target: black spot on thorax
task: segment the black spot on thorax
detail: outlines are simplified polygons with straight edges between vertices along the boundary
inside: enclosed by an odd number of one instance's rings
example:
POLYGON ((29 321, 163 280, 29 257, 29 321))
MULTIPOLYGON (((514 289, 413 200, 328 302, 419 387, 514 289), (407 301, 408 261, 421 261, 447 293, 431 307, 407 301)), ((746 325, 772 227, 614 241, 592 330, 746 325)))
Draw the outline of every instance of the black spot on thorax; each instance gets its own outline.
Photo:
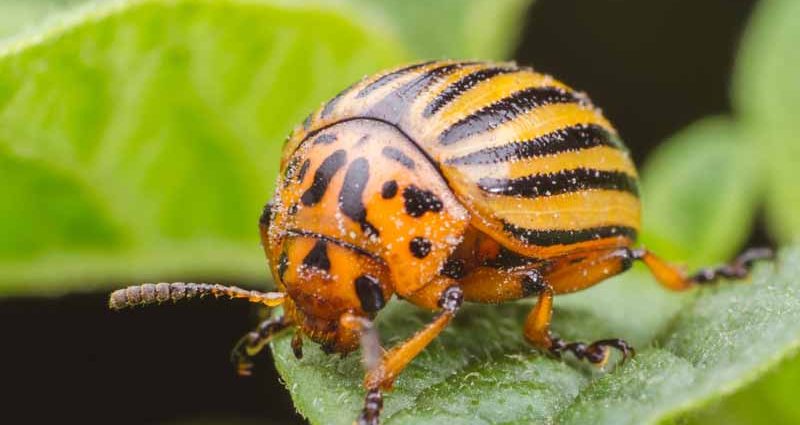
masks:
POLYGON ((434 212, 440 212, 443 208, 442 202, 433 192, 422 189, 414 185, 411 185, 404 189, 403 193, 405 209, 409 215, 416 218, 420 217, 429 211, 434 212))
POLYGON ((369 163, 365 158, 361 157, 354 160, 349 166, 346 173, 339 196, 339 207, 343 214, 349 218, 359 223, 362 230, 368 234, 379 235, 378 231, 372 224, 367 221, 367 211, 362 199, 364 191, 370 175, 369 167, 369 163))
POLYGON ((397 182, 394 180, 389 180, 384 183, 382 187, 381 193, 382 199, 391 199, 397 194, 398 188, 397 182))
POLYGON ((320 144, 325 145, 330 144, 336 141, 338 139, 337 138, 336 134, 330 133, 324 133, 315 138, 314 142, 313 140, 313 145, 318 145, 320 144))
POLYGON ((304 258, 303 261, 303 266, 326 272, 330 271, 331 264, 328 255, 326 242, 322 240, 317 240, 314 246, 304 258))
POLYGON ((346 158, 346 152, 343 150, 337 150, 324 160, 317 169, 314 175, 312 184, 303 194, 300 201, 307 206, 314 205, 320 201, 324 195, 331 180, 338 170, 345 164, 346 158))
POLYGON ((413 256, 417 258, 422 259, 426 257, 430 254, 432 247, 431 241, 423 237, 416 237, 411 240, 409 244, 409 248, 413 256))
POLYGON ((386 157, 401 164, 404 167, 410 170, 414 170, 416 165, 413 159, 409 157, 400 150, 390 146, 387 146, 382 149, 382 154, 386 157))

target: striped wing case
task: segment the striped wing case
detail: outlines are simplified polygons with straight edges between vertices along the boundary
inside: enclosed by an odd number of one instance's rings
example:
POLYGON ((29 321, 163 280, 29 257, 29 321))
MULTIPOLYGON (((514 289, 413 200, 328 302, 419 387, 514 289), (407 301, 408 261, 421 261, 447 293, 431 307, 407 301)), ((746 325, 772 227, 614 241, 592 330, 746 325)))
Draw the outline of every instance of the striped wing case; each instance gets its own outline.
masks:
POLYGON ((303 141, 338 122, 355 119, 370 119, 395 126, 414 143, 444 177, 452 191, 471 215, 471 225, 486 233, 511 250, 529 256, 548 257, 585 249, 628 245, 635 239, 640 223, 636 170, 616 131, 585 95, 544 74, 508 63, 434 61, 407 66, 364 79, 342 92, 309 116, 288 140, 284 152, 283 167, 303 141))

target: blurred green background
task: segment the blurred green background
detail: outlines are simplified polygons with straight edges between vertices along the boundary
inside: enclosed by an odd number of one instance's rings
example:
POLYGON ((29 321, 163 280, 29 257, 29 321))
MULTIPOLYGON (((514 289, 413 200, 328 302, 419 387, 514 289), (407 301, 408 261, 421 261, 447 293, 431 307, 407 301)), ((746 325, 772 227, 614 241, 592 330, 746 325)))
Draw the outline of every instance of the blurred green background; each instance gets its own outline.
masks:
MULTIPOLYGON (((343 0, 339 1, 175 0, 85 2, 80 0, 0 0, 0 241, 0 325, 8 336, 0 357, 6 386, 13 389, 9 413, 32 423, 68 418, 128 423, 301 423, 268 358, 260 359, 258 379, 236 380, 226 362, 229 347, 256 322, 247 305, 198 304, 111 315, 104 309, 107 290, 152 279, 230 282, 266 287, 270 284, 255 225, 262 206, 270 198, 282 140, 309 111, 361 76, 398 64, 426 58, 514 59, 586 91, 620 131, 643 174, 644 243, 667 258, 695 266, 727 260, 745 245, 786 246, 800 239, 800 121, 794 117, 800 105, 800 50, 800 0, 663 0, 658 2, 573 0, 343 0)), ((692 423, 800 423, 800 411, 793 399, 800 377, 800 359, 789 359, 737 393, 672 419, 692 423)))

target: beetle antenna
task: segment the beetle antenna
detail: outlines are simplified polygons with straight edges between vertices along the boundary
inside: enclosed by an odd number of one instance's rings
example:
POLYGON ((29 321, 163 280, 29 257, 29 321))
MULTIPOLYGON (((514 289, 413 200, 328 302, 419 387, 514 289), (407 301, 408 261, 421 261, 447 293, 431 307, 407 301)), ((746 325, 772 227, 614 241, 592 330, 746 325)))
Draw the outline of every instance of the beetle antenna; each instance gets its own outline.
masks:
POLYGON ((243 289, 235 286, 227 286, 218 284, 198 283, 186 283, 182 282, 166 283, 156 283, 158 284, 148 283, 132 286, 112 292, 109 298, 109 308, 116 310, 133 307, 154 304, 159 304, 169 300, 176 302, 186 299, 201 298, 211 295, 216 298, 225 297, 229 299, 246 299, 250 302, 263 304, 270 307, 279 306, 284 302, 286 295, 280 292, 264 292, 243 289))

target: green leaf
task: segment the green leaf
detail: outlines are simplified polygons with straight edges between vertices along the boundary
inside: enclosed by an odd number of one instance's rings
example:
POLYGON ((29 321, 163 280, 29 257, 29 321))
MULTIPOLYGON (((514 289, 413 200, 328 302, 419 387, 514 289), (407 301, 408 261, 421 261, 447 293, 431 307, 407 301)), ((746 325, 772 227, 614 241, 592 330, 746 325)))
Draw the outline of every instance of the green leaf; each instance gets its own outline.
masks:
POLYGON ((3 0, 0 4, 0 39, 17 33, 26 29, 30 29, 42 20, 56 12, 65 10, 72 6, 82 3, 86 3, 88 0, 3 0))
POLYGON ((511 56, 520 36, 526 12, 533 0, 442 0, 432 1, 410 0, 348 0, 374 25, 387 27, 401 38, 417 58, 432 59, 486 59, 503 60, 511 56))
POLYGON ((783 242, 800 240, 800 216, 796 213, 800 205, 800 192, 796 183, 800 180, 800 137, 800 121, 796 117, 800 104, 800 81, 797 77, 797 71, 800 67, 800 52, 797 48, 797 42, 800 38, 800 2, 792 0, 767 0, 760 3, 748 28, 736 69, 734 97, 753 146, 754 159, 768 165, 767 218, 774 237, 783 242))
POLYGON ((736 393, 690 417, 688 424, 693 425, 740 425, 763 424, 800 424, 800 406, 797 402, 797 386, 800 381, 800 355, 796 355, 772 369, 755 383, 736 393))
POLYGON ((4 187, 0 201, 0 223, 14 231, 13 240, 3 240, 0 252, 0 293, 62 291, 71 285, 113 284, 124 280, 212 275, 218 278, 264 280, 268 274, 258 242, 257 219, 265 202, 270 199, 284 135, 315 107, 354 80, 403 60, 403 49, 384 34, 365 29, 345 15, 326 9, 240 0, 155 0, 106 3, 57 20, 58 24, 32 37, 19 37, 0 49, 0 161, 4 182, 13 179, 15 187, 4 187))
POLYGON ((642 178, 643 225, 644 233, 642 238, 644 245, 670 260, 686 262, 696 266, 726 261, 738 252, 750 234, 759 199, 760 167, 758 161, 754 161, 750 142, 743 139, 740 128, 728 118, 714 117, 697 122, 673 136, 657 148, 643 169, 642 178))
MULTIPOLYGON (((448 330, 417 358, 397 380, 394 391, 385 398, 384 423, 388 425, 420 423, 475 424, 583 423, 602 424, 648 424, 675 419, 748 383, 800 347, 800 248, 785 251, 777 265, 763 264, 755 270, 752 282, 728 282, 693 293, 679 295, 665 292, 644 274, 633 272, 590 290, 556 299, 553 331, 570 340, 590 340, 622 336, 637 346, 639 354, 628 363, 605 373, 570 359, 561 362, 539 354, 528 347, 521 336, 521 325, 530 306, 529 302, 494 306, 466 305, 448 330)), ((289 336, 282 336, 272 343, 275 362, 300 412, 314 424, 351 424, 363 403, 362 372, 357 354, 343 359, 326 355, 314 344, 306 344, 305 357, 298 362, 292 355, 289 336)), ((386 346, 391 346, 423 325, 431 316, 396 301, 379 314, 379 328, 386 346)))
POLYGON ((31 160, 0 155, 0 198, 7 201, 0 203, 0 234, 4 235, 0 240, 0 256, 4 258, 27 260, 47 249, 101 249, 116 248, 122 245, 124 237, 116 225, 109 220, 108 214, 94 196, 93 191, 69 175, 31 160), (30 226, 19 226, 27 222, 37 224, 30 226))

